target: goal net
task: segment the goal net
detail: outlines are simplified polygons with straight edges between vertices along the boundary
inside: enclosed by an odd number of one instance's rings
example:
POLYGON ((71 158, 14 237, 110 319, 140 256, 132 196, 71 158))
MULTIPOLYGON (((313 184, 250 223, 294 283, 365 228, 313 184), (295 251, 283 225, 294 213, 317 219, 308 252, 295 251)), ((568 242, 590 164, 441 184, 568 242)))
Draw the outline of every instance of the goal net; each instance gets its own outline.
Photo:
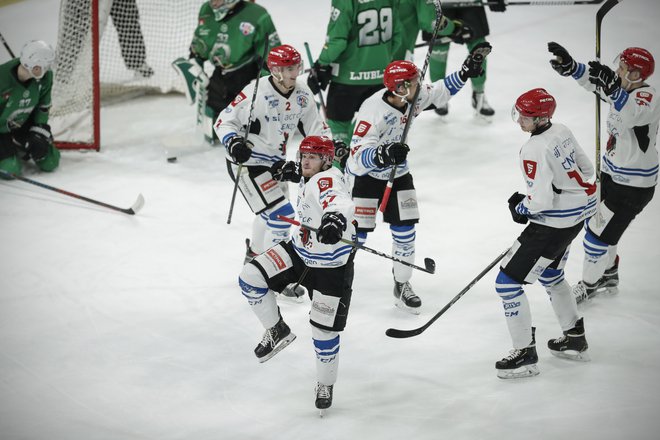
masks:
POLYGON ((198 12, 204 0, 61 0, 57 50, 57 61, 55 66, 50 121, 57 146, 62 149, 100 149, 101 123, 100 107, 102 102, 131 98, 148 93, 183 92, 184 84, 170 65, 173 60, 182 56, 187 57, 191 40, 197 23, 198 12))

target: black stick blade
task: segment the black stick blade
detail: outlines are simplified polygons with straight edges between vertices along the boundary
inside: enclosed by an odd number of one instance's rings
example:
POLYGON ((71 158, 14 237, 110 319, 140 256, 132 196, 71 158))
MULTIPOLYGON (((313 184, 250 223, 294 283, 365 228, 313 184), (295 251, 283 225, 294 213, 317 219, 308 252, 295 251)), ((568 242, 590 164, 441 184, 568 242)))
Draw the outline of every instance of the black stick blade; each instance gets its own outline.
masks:
POLYGON ((412 337, 417 335, 421 333, 425 328, 421 328, 409 330, 405 330, 390 328, 385 331, 386 336, 393 338, 402 339, 412 337))
POLYGON ((429 258, 425 258, 424 261, 425 267, 427 272, 433 274, 435 273, 436 265, 435 261, 433 259, 429 258))

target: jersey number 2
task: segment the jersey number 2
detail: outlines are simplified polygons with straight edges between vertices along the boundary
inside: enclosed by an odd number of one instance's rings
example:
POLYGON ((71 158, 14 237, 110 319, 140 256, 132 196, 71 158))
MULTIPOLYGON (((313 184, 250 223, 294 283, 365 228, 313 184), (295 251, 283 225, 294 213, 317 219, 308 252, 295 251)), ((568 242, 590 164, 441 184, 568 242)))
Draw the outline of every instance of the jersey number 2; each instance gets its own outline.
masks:
POLYGON ((366 46, 375 45, 389 41, 392 37, 392 30, 393 26, 392 19, 392 8, 384 8, 380 10, 371 9, 360 12, 356 17, 358 25, 360 25, 358 42, 359 46, 366 46))

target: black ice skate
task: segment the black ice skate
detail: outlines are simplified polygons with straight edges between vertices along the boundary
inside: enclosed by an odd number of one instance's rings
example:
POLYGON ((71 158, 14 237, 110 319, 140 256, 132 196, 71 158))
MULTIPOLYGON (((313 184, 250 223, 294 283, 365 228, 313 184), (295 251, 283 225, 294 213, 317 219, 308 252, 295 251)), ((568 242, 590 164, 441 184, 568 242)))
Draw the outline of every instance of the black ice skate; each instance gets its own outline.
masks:
POLYGON ((289 345, 292 341, 296 339, 296 335, 292 333, 287 324, 286 324, 281 317, 277 324, 270 329, 266 330, 261 341, 255 349, 254 351, 260 363, 267 361, 284 348, 289 345))
POLYGON ((613 295, 618 293, 618 289, 619 279, 618 274, 619 256, 617 255, 614 265, 605 271, 603 275, 596 283, 592 284, 583 281, 579 281, 573 288, 573 293, 578 304, 585 300, 604 293, 613 295))
POLYGON ((332 404, 333 392, 333 385, 324 385, 318 382, 317 381, 316 392, 316 396, 315 405, 318 410, 319 408, 319 416, 323 417, 326 409, 330 408, 332 404))
POLYGON ((252 251, 250 245, 250 239, 246 238, 245 242, 246 246, 246 252, 243 264, 245 265, 254 259, 258 254, 252 251))
POLYGON ((564 336, 556 339, 552 339, 548 341, 548 347, 553 355, 563 358, 586 362, 591 360, 589 354, 587 353, 588 345, 585 335, 585 331, 582 317, 576 323, 574 328, 564 332, 564 336))
POLYGON ((410 283, 410 282, 399 283, 395 279, 393 293, 396 299, 395 305, 403 310, 413 314, 419 314, 421 309, 422 301, 414 292, 410 283))
POLYGON ((476 115, 482 119, 491 122, 493 117, 495 113, 494 109, 488 103, 483 92, 473 92, 472 97, 472 106, 475 110, 476 115))
POLYGON ((497 376, 502 379, 514 379, 535 376, 539 374, 539 370, 537 366, 538 358, 535 346, 535 329, 533 326, 532 331, 532 340, 529 346, 522 349, 515 349, 511 350, 509 355, 501 360, 496 362, 495 366, 497 370, 497 376))

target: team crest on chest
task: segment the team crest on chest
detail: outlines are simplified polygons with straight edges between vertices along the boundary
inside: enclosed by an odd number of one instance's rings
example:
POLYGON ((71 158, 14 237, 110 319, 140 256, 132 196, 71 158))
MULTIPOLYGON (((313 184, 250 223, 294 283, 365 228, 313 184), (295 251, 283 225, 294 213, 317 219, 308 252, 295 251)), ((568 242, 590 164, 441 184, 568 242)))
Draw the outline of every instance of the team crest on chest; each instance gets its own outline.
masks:
POLYGON ((523 162, 523 166, 525 174, 531 179, 534 179, 536 174, 537 166, 537 162, 528 160, 524 160, 523 162))
POLYGON ((246 99, 246 95, 242 92, 241 91, 231 103, 231 106, 235 106, 234 107, 244 100, 246 99))
POLYGON ((332 188, 332 178, 328 177, 323 177, 318 180, 317 184, 319 188, 320 192, 322 192, 332 188))
POLYGON ((247 22, 241 22, 239 26, 239 30, 240 30, 242 34, 246 36, 252 34, 255 30, 255 28, 251 23, 247 22))
POLYGON ((308 103, 308 100, 306 96, 300 95, 297 98, 297 102, 300 107, 303 108, 307 107, 308 103))
POLYGON ((650 92, 640 91, 636 93, 635 98, 636 103, 639 105, 649 106, 652 100, 653 96, 650 92))

